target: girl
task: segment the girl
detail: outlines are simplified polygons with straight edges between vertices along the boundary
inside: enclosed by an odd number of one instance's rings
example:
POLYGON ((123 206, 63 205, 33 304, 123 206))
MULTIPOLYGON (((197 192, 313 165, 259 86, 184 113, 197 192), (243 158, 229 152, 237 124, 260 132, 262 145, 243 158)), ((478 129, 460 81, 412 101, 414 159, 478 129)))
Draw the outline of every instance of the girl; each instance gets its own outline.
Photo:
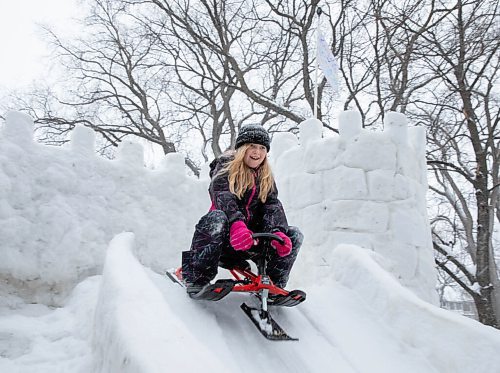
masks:
POLYGON ((303 240, 303 236, 298 228, 289 226, 281 203, 278 198, 278 193, 267 157, 270 147, 270 139, 266 130, 259 124, 244 126, 237 137, 234 152, 222 156, 211 163, 210 168, 211 183, 209 189, 212 205, 209 212, 201 218, 196 226, 190 250, 182 252, 182 275, 187 287, 188 294, 192 295, 201 291, 216 276, 219 265, 228 268, 249 268, 248 260, 260 255, 262 249, 252 237, 252 232, 272 232, 283 239, 283 245, 275 240, 271 241, 272 251, 268 253, 267 273, 275 285, 284 288, 288 280, 289 274, 303 240))

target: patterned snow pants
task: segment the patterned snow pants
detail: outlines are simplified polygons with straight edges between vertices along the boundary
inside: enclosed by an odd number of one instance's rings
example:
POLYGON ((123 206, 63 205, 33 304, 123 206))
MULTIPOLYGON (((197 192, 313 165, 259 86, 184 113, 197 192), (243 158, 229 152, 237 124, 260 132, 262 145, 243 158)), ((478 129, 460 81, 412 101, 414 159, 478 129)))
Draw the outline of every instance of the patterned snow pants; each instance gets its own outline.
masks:
MULTIPOLYGON (((255 258, 260 255, 263 249, 261 242, 247 251, 236 251, 229 244, 229 223, 226 214, 220 210, 213 210, 201 218, 196 226, 190 250, 182 252, 182 272, 184 280, 191 284, 202 285, 210 281, 216 276, 220 260, 234 262, 255 258)), ((295 227, 289 227, 285 233, 292 241, 292 252, 287 257, 280 257, 272 247, 268 252, 266 272, 275 285, 284 288, 288 280, 290 272, 303 240, 303 234, 295 227)), ((264 227, 263 231, 269 231, 269 227, 264 227)))

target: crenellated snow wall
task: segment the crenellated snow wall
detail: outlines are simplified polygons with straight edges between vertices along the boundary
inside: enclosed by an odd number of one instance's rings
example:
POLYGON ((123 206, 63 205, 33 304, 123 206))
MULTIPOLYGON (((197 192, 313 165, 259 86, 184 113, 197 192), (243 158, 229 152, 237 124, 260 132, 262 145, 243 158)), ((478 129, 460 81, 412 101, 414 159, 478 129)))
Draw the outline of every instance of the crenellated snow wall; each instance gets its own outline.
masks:
POLYGON ((23 296, 32 301, 56 304, 80 281, 87 276, 101 273, 107 245, 114 236, 123 231, 134 231, 136 238, 137 254, 143 263, 158 271, 177 265, 180 259, 180 251, 189 246, 195 222, 210 206, 206 181, 200 181, 187 175, 183 157, 179 154, 168 154, 158 170, 149 170, 143 166, 143 148, 138 144, 124 141, 119 149, 117 159, 111 161, 95 155, 95 133, 87 127, 76 127, 67 146, 59 147, 41 145, 33 141, 33 121, 28 115, 11 111, 0 134, 0 281, 7 286, 13 287, 23 296))
MULTIPOLYGON (((188 247, 197 221, 209 208, 207 169, 200 180, 187 176, 183 158, 181 154, 168 154, 159 170, 149 170, 144 167, 142 146, 124 141, 115 160, 109 161, 95 155, 93 132, 86 127, 76 127, 67 146, 55 147, 40 145, 33 141, 33 123, 31 117, 11 111, 0 134, 0 255, 0 281, 16 288, 24 296, 35 302, 50 289, 53 298, 48 302, 57 303, 57 293, 63 296, 84 277, 101 272, 106 248, 113 236, 123 231, 133 231, 136 237, 136 254, 142 263, 159 272, 179 264, 181 251, 188 247)), ((292 283, 302 286, 321 279, 323 271, 332 271, 332 251, 341 243, 354 244, 379 253, 385 268, 397 277, 401 283, 424 299, 435 303, 434 281, 435 277, 425 197, 427 187, 425 161, 425 134, 423 128, 408 128, 405 116, 387 112, 384 132, 372 132, 362 129, 359 113, 343 112, 339 119, 340 137, 322 138, 322 124, 315 120, 308 120, 300 125, 300 144, 292 133, 274 135, 270 157, 274 165, 280 195, 291 223, 300 227, 307 237, 291 278, 292 283)))
POLYGON ((332 271, 331 254, 338 244, 354 244, 377 253, 384 259, 383 267, 399 279, 400 283, 413 291, 426 301, 437 304, 435 285, 436 280, 429 223, 426 208, 427 183, 425 153, 425 131, 423 127, 408 127, 406 116, 393 112, 386 113, 383 133, 362 129, 360 113, 346 110, 339 115, 339 136, 322 138, 322 123, 312 118, 300 124, 300 144, 295 136, 289 133, 278 134, 274 137, 270 156, 274 165, 280 197, 288 212, 290 224, 299 226, 305 235, 307 244, 304 248, 297 263, 301 276, 311 276, 314 281, 320 281, 323 271, 332 271))

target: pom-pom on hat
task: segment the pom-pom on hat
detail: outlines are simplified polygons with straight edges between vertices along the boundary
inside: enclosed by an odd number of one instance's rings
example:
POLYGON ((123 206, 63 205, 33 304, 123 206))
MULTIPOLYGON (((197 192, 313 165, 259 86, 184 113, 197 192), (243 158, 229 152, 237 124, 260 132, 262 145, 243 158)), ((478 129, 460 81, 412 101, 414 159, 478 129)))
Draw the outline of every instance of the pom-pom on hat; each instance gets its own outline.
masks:
POLYGON ((237 149, 243 145, 248 143, 252 143, 261 145, 265 146, 269 153, 270 147, 270 138, 268 133, 261 124, 249 124, 242 127, 236 139, 235 148, 237 149))

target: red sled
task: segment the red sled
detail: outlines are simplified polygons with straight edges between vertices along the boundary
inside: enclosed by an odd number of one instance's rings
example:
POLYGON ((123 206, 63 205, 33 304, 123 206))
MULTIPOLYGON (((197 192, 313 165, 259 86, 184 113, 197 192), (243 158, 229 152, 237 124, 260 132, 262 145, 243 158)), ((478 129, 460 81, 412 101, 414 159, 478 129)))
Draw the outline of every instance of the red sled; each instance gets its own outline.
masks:
MULTIPOLYGON (((261 303, 259 308, 251 307, 244 303, 240 306, 246 315, 250 318, 253 323, 266 338, 272 340, 299 340, 288 336, 286 332, 273 320, 268 310, 268 306, 281 306, 290 307, 295 306, 305 301, 306 297, 305 291, 297 290, 288 291, 273 284, 269 276, 265 273, 266 263, 266 258, 265 251, 269 249, 269 244, 271 240, 283 241, 280 237, 271 233, 254 233, 253 238, 265 239, 264 254, 256 261, 258 273, 256 274, 252 272, 249 264, 246 260, 234 266, 227 263, 218 263, 223 268, 228 269, 233 278, 231 279, 219 279, 215 283, 206 285, 199 291, 195 293, 188 293, 191 298, 198 300, 202 300, 217 301, 223 298, 231 292, 250 293, 256 295, 261 303)), ((182 277, 182 268, 167 271, 168 277, 174 282, 186 287, 182 277)))

